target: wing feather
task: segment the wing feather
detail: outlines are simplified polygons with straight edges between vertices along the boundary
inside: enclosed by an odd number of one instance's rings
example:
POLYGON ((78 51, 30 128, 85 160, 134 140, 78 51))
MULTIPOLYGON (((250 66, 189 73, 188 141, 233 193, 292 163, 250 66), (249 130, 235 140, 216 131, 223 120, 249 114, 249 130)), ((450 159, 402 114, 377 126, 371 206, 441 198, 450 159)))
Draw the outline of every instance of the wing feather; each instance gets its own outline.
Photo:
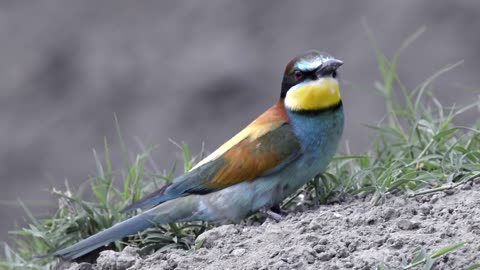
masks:
POLYGON ((186 174, 179 177, 169 185, 124 209, 126 211, 145 206, 158 204, 175 198, 192 194, 204 194, 216 191, 244 181, 253 181, 258 177, 280 169, 298 156, 300 152, 300 145, 289 124, 287 115, 282 101, 281 100, 273 106, 244 129, 200 162, 186 174))

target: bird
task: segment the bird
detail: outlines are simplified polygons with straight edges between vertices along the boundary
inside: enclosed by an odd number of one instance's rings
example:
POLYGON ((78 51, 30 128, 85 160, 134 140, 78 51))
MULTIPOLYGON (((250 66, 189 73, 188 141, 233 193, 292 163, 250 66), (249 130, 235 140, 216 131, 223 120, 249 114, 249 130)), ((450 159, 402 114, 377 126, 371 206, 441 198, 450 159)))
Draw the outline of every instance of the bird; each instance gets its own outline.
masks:
POLYGON ((72 245, 58 250, 46 255, 60 257, 66 260, 74 260, 110 243, 158 224, 165 224, 173 222, 204 221, 220 224, 237 223, 252 214, 259 212, 277 220, 282 216, 270 210, 314 177, 325 170, 335 154, 343 132, 344 122, 343 106, 337 78, 337 69, 344 63, 329 54, 315 50, 310 50, 295 57, 286 65, 281 85, 280 97, 273 105, 242 130, 201 161, 190 170, 151 194, 125 208, 122 212, 126 212, 141 208, 150 208, 72 245))

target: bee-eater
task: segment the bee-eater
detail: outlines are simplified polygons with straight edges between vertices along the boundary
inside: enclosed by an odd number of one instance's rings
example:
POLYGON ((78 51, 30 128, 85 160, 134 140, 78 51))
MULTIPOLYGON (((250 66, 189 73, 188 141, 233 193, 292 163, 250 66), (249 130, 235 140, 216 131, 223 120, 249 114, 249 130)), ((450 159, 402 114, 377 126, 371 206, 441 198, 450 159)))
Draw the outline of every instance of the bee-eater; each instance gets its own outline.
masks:
POLYGON ((156 224, 192 221, 208 221, 216 223, 225 223, 238 222, 255 212, 261 212, 276 217, 269 209, 279 203, 325 169, 336 151, 343 130, 344 118, 336 71, 343 62, 327 54, 316 51, 310 51, 296 57, 287 64, 283 78, 279 100, 270 108, 237 134, 200 162, 188 172, 160 189, 123 210, 128 211, 148 206, 152 208, 93 235, 69 247, 58 250, 48 255, 60 256, 66 259, 75 259, 111 242, 143 230, 156 224))

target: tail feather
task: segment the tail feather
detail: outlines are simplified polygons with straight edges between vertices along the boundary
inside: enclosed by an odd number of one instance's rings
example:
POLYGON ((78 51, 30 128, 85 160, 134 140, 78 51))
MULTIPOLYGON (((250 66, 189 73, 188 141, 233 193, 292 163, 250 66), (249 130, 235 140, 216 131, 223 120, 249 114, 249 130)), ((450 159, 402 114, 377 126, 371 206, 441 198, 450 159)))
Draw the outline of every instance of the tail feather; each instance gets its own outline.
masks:
POLYGON ((52 256, 59 256, 67 260, 73 260, 82 256, 100 247, 127 236, 138 232, 157 224, 164 224, 179 221, 191 221, 199 218, 196 213, 197 204, 195 199, 191 197, 184 197, 163 203, 143 213, 121 222, 109 228, 91 236, 69 247, 56 251, 41 257, 52 256))
POLYGON ((72 260, 82 256, 96 249, 109 243, 140 231, 152 226, 152 221, 148 219, 148 216, 142 214, 137 216, 136 216, 119 223, 105 230, 91 236, 69 247, 56 251, 46 256, 59 256, 68 260, 72 260))

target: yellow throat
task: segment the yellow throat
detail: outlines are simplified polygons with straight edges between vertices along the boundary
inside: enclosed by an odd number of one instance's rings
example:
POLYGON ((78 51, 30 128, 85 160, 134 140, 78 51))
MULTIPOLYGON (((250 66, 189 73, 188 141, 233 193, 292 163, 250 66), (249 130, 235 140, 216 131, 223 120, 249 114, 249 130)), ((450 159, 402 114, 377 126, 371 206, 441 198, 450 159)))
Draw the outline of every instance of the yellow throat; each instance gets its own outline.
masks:
POLYGON ((329 108, 338 104, 341 100, 338 82, 335 78, 321 78, 317 80, 301 83, 290 88, 285 97, 285 105, 287 109, 294 111, 315 111, 329 108))

